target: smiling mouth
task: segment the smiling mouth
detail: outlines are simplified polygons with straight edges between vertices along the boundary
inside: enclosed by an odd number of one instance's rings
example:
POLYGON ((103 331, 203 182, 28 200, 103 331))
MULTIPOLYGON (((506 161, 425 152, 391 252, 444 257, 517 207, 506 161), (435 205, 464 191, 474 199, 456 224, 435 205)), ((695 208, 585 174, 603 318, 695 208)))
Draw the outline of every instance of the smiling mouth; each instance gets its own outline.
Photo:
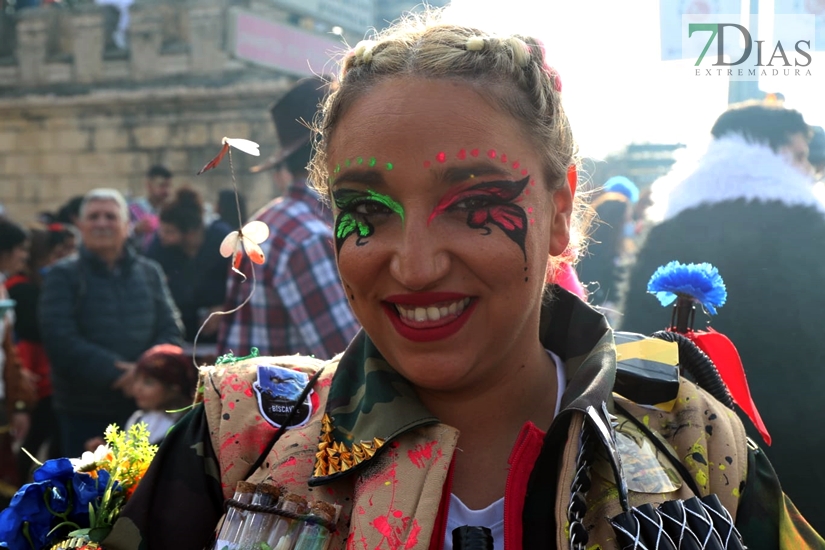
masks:
POLYGON ((392 325, 398 334, 408 340, 416 342, 432 342, 445 339, 458 332, 466 324, 477 304, 477 299, 466 296, 450 300, 435 301, 429 304, 417 302, 401 304, 394 300, 382 302, 382 306, 392 325))
POLYGON ((426 307, 419 306, 417 307, 405 306, 398 304, 393 305, 401 321, 408 326, 415 328, 426 328, 442 325, 448 323, 461 316, 465 309, 470 304, 471 298, 467 297, 462 299, 433 304, 426 307))

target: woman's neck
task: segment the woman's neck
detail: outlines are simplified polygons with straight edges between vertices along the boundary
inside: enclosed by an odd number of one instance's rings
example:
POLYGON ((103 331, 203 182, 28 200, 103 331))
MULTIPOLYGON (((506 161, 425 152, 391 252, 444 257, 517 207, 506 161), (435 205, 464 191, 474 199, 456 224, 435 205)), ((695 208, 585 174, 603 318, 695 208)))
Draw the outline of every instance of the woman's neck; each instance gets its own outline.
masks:
POLYGON ((419 390, 418 395, 424 405, 443 422, 460 430, 462 439, 488 438, 493 433, 516 435, 526 421, 532 421, 546 431, 554 417, 558 388, 558 380, 554 361, 539 343, 537 350, 498 370, 499 376, 481 385, 464 389, 459 392, 434 392, 419 390))

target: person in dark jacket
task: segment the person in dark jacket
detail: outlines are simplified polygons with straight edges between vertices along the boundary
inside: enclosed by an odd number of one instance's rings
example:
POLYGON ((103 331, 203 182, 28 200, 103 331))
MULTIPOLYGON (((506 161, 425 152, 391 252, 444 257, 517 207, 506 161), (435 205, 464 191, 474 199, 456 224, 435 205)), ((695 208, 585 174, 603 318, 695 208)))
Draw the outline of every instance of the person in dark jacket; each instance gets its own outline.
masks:
MULTIPOLYGON (((185 329, 185 341, 191 342, 210 313, 222 309, 226 294, 226 282, 231 259, 222 257, 219 251, 221 242, 233 229, 221 220, 217 220, 208 225, 204 225, 204 208, 200 194, 189 188, 180 188, 173 201, 165 205, 160 212, 158 236, 148 250, 147 257, 157 261, 164 270, 172 296, 181 313, 185 329)), ((215 316, 204 326, 198 341, 202 343, 216 343, 219 317, 215 316)))
MULTIPOLYGON (((821 397, 825 390, 825 347, 822 343, 822 313, 825 309, 825 256, 822 252, 825 241, 825 204, 816 198, 808 155, 809 129, 801 113, 778 106, 749 104, 733 107, 719 118, 712 130, 713 140, 698 161, 677 163, 669 174, 654 184, 652 215, 661 219, 649 232, 630 274, 621 329, 647 333, 666 328, 671 317, 646 290, 649 278, 659 266, 673 260, 683 262, 708 262, 717 267, 726 284, 729 299, 710 325, 730 338, 739 350, 753 398, 772 437, 772 446, 765 450, 780 477, 783 489, 817 530, 825 531, 825 472, 820 466, 825 447, 825 432, 821 427, 821 397)), ((742 418, 753 439, 761 439, 750 422, 742 418)), ((698 311, 694 329, 704 329, 703 315, 698 311)))
POLYGON ((85 441, 103 432, 110 422, 123 424, 136 407, 130 393, 134 375, 134 361, 151 346, 164 343, 180 344, 182 329, 179 316, 160 268, 155 262, 141 257, 128 244, 128 213, 125 201, 119 191, 97 188, 86 195, 82 204, 79 225, 83 242, 78 255, 69 257, 54 265, 45 278, 40 305, 41 334, 53 370, 54 404, 61 426, 63 452, 70 456, 80 456, 85 441))

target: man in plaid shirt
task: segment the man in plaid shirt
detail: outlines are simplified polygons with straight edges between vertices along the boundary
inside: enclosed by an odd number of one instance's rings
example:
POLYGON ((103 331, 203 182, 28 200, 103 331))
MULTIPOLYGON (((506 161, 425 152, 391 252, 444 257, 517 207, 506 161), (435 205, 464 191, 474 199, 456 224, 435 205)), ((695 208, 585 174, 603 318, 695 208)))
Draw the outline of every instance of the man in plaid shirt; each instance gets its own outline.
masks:
POLYGON ((325 83, 316 77, 300 81, 272 106, 271 113, 282 148, 254 171, 273 170, 273 181, 284 191, 282 196, 269 203, 252 218, 267 223, 271 235, 261 246, 266 258, 265 265, 253 265, 246 256, 240 268, 249 278, 245 283, 236 273, 230 273, 227 291, 227 309, 235 308, 245 300, 252 288, 251 275, 254 268, 258 286, 249 303, 233 314, 225 316, 219 332, 218 354, 231 351, 237 356, 247 355, 252 347, 258 348, 261 355, 307 354, 326 359, 343 351, 360 328, 348 305, 335 263, 331 226, 331 213, 307 184, 307 167, 312 151, 310 130, 300 121, 311 121, 326 91, 325 83))

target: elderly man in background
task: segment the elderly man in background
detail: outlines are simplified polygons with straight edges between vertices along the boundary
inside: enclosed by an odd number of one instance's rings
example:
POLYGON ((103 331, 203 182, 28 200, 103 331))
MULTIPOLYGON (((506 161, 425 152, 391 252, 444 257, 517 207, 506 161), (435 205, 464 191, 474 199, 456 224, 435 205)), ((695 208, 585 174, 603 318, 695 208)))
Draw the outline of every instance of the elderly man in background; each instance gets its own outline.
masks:
POLYGON ((41 328, 44 345, 53 367, 54 403, 61 426, 63 450, 69 456, 80 456, 86 440, 101 434, 110 422, 123 424, 136 407, 130 395, 135 360, 146 350, 161 343, 181 344, 182 330, 180 318, 160 269, 156 263, 139 255, 127 244, 129 216, 125 200, 117 190, 96 189, 86 195, 81 206, 79 224, 83 243, 78 254, 56 263, 46 276, 41 298, 41 328))

